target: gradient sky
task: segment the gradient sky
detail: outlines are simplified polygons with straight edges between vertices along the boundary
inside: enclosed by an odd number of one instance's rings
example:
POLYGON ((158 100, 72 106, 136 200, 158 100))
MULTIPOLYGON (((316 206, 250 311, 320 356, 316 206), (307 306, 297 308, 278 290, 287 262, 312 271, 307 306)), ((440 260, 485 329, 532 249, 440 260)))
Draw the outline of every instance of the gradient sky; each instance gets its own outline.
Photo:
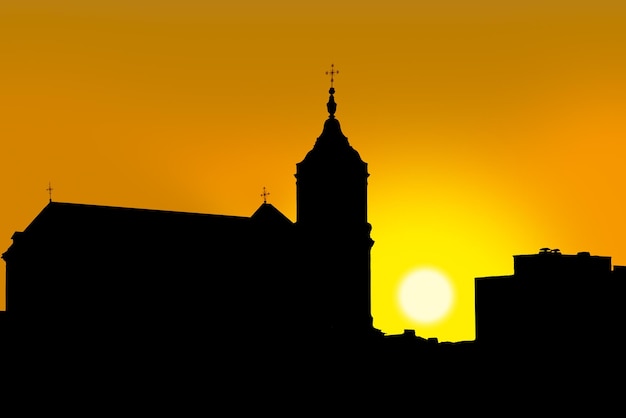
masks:
POLYGON ((47 183, 51 181, 55 201, 250 216, 262 202, 262 187, 270 191, 269 201, 295 222, 295 166, 312 147, 325 121, 331 62, 339 72, 335 79, 337 114, 344 133, 369 167, 369 218, 372 228, 372 307, 375 326, 389 334, 415 328, 417 335, 451 341, 474 339, 474 277, 512 274, 513 255, 535 253, 542 247, 558 248, 565 253, 584 251, 613 258, 613 265, 626 265, 626 199, 624 192, 626 141, 626 3, 622 1, 528 0, 521 1, 463 0, 318 1, 305 5, 294 1, 106 0, 4 0, 0 6, 0 251, 10 247, 12 232, 24 229, 48 202, 47 183), (437 324, 422 325, 403 316, 395 296, 402 277, 418 266, 434 266, 452 279, 456 303, 448 316, 437 324))

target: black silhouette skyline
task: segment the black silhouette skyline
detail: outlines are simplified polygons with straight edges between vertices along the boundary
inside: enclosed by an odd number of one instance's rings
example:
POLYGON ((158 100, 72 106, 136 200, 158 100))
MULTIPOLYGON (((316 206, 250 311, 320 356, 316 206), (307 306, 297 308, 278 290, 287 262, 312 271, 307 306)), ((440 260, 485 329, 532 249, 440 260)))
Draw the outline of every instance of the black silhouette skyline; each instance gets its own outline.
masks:
POLYGON ((623 296, 626 267, 611 265, 611 258, 583 253, 568 255, 544 248, 537 254, 514 256, 514 275, 476 278, 476 340, 446 343, 420 337, 410 330, 398 335, 386 335, 372 325, 370 252, 374 243, 367 215, 368 166, 347 140, 336 117, 335 89, 331 85, 327 107, 329 115, 313 147, 296 166, 297 220, 293 222, 265 200, 250 217, 151 210, 51 201, 22 232, 15 232, 12 245, 2 256, 6 263, 7 310, 0 315, 4 347, 9 357, 25 354, 38 365, 86 367, 94 374, 128 371, 119 364, 131 362, 144 378, 153 374, 155 364, 181 378, 180 368, 201 372, 222 383, 234 375, 260 386, 270 374, 282 380, 281 389, 323 377, 329 391, 341 390, 343 384, 364 384, 380 390, 397 386, 403 375, 418 376, 418 381, 402 388, 432 392, 444 382, 451 394, 470 389, 480 376, 487 391, 541 376, 538 387, 546 384, 545 378, 561 384, 584 384, 580 373, 619 369, 623 355, 621 334, 625 312, 623 296))

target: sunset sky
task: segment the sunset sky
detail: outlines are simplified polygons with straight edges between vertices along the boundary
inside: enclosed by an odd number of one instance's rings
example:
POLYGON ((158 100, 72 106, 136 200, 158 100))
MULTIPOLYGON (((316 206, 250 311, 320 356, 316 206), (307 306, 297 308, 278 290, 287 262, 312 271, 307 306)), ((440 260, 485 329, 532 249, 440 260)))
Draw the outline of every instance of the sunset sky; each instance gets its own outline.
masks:
POLYGON ((512 274, 513 255, 537 253, 541 247, 558 248, 564 253, 584 251, 613 258, 613 265, 626 265, 626 3, 622 0, 457 0, 319 1, 95 0, 3 0, 0 11, 0 253, 9 248, 13 231, 23 230, 48 202, 48 181, 54 201, 249 216, 261 205, 263 186, 271 193, 267 200, 295 222, 296 207, 295 164, 301 161, 322 131, 330 82, 325 72, 335 63, 336 113, 345 135, 369 166, 369 220, 372 225, 372 309, 375 326, 388 334, 415 328, 417 335, 455 341, 474 339, 474 277, 512 274), (402 313, 397 295, 401 281, 410 271, 423 266, 439 269, 451 280, 454 298, 449 314, 437 323, 421 324, 402 313))

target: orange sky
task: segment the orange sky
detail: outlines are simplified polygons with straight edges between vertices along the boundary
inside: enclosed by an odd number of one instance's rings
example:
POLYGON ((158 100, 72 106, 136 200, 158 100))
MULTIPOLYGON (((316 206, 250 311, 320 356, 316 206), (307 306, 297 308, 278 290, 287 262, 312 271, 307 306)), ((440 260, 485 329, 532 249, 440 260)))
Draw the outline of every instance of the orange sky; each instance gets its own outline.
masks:
POLYGON ((197 0, 96 0, 84 1, 4 0, 0 6, 0 184, 0 248, 8 248, 13 231, 23 230, 48 201, 47 186, 50 180, 56 201, 250 216, 262 202, 262 187, 268 187, 271 203, 295 221, 295 166, 313 145, 325 121, 329 82, 324 73, 333 61, 340 74, 335 78, 337 113, 345 135, 369 165, 369 220, 373 226, 372 277, 374 325, 390 334, 412 328, 420 335, 450 341, 474 339, 473 277, 512 274, 513 254, 536 253, 540 247, 560 248, 565 254, 583 251, 613 257, 613 264, 626 265, 626 232, 623 161, 626 154, 626 4, 622 1, 494 1, 318 1, 308 5, 285 1, 208 2, 197 0), (452 279, 456 297, 454 308, 442 322, 428 326, 410 321, 400 311, 395 297, 399 281, 409 270, 422 265, 436 266, 452 279))

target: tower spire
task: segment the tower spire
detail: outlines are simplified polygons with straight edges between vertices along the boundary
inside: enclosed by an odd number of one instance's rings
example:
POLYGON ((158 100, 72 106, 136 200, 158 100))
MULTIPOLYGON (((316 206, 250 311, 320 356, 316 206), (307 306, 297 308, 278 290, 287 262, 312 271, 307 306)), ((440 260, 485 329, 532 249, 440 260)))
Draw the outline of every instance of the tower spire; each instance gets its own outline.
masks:
POLYGON ((336 104, 334 100, 334 77, 338 72, 333 65, 326 75, 330 77, 330 97, 327 105, 329 116, 324 122, 323 130, 313 147, 296 167, 297 223, 298 227, 297 248, 298 257, 306 267, 303 271, 303 283, 316 283, 311 288, 311 297, 315 302, 314 307, 324 307, 309 316, 314 324, 330 332, 379 333, 373 327, 371 308, 371 249, 373 242, 370 236, 371 227, 367 219, 367 196, 368 176, 367 165, 342 133, 339 120, 335 118, 336 104))
POLYGON ((339 71, 334 69, 334 64, 331 64, 331 71, 326 71, 326 75, 330 75, 331 86, 329 90, 330 95, 329 100, 327 104, 327 108, 329 113, 329 118, 334 119, 337 105, 334 100, 334 95, 335 91, 334 86, 334 75, 339 73, 339 71))

